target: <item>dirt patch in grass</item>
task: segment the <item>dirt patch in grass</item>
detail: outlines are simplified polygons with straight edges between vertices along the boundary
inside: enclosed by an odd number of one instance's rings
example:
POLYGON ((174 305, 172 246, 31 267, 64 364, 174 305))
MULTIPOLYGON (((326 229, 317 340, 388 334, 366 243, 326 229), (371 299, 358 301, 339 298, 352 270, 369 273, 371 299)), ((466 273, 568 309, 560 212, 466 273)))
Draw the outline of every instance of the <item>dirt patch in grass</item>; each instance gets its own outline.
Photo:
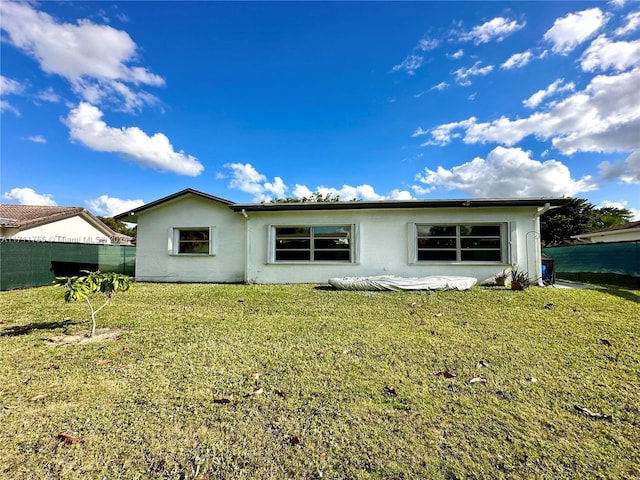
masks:
POLYGON ((117 340, 126 332, 121 329, 97 329, 94 335, 90 336, 88 333, 78 334, 71 334, 56 336, 48 339, 49 342, 54 345, 73 345, 98 342, 113 340, 117 340))

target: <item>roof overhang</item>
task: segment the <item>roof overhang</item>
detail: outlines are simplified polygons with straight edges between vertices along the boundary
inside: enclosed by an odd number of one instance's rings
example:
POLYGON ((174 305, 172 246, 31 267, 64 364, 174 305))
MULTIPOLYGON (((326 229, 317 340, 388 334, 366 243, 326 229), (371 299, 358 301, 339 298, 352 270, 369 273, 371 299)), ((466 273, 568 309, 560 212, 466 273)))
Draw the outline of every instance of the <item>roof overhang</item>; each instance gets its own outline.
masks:
POLYGON ((451 199, 429 200, 396 200, 374 201, 328 202, 275 203, 245 204, 233 204, 228 207, 237 212, 264 212, 287 211, 334 210, 360 210, 433 208, 471 208, 502 207, 510 208, 519 207, 529 207, 544 208, 545 206, 558 207, 565 205, 571 200, 567 198, 528 198, 506 199, 451 199))

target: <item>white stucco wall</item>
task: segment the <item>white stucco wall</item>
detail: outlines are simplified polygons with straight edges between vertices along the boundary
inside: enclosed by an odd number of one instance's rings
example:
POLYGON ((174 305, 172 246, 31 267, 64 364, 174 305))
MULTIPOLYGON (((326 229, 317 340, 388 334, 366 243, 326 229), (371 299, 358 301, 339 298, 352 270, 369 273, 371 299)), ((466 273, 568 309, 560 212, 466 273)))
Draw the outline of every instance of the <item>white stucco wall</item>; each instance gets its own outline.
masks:
POLYGON ((64 219, 48 224, 24 230, 11 237, 29 240, 61 242, 92 243, 96 243, 107 244, 112 243, 110 238, 79 216, 75 216, 70 218, 64 219))
POLYGON ((586 234, 573 237, 588 241, 592 243, 608 243, 612 242, 635 241, 640 240, 640 230, 635 229, 635 230, 626 231, 622 230, 621 231, 609 232, 602 234, 586 234))
POLYGON ((136 259, 136 279, 143 281, 164 282, 244 282, 245 219, 240 215, 231 211, 226 205, 194 195, 185 195, 142 212, 138 215, 138 225, 136 259), (215 251, 210 255, 176 255, 170 249, 170 228, 214 227, 214 235, 215 251))
POLYGON ((533 207, 501 208, 447 208, 313 211, 283 212, 249 212, 248 234, 250 239, 245 281, 253 283, 325 283, 332 277, 391 274, 411 277, 437 275, 453 275, 472 276, 482 280, 515 264, 522 270, 530 272, 532 278, 540 276, 541 265, 539 241, 539 220, 536 216, 537 209, 533 207), (439 224, 486 223, 505 223, 508 231, 509 244, 505 262, 501 264, 472 262, 416 263, 410 262, 413 242, 410 223, 439 224), (272 225, 324 225, 346 224, 356 224, 354 240, 357 251, 357 263, 269 263, 269 230, 272 225))

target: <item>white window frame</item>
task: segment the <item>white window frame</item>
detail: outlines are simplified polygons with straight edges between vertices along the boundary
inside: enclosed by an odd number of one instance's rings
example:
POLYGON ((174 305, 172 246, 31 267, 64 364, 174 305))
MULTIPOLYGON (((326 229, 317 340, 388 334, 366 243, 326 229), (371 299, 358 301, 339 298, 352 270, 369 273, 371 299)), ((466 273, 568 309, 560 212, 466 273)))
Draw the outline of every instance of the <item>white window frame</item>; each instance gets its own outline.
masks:
POLYGON ((168 254, 173 256, 188 257, 200 257, 198 258, 213 256, 217 255, 217 243, 216 226, 195 226, 193 227, 181 226, 179 227, 170 227, 168 234, 168 254), (179 248, 180 244, 179 240, 181 231, 200 231, 203 230, 208 230, 209 234, 209 253, 183 253, 179 252, 179 248))
POLYGON ((492 265, 503 265, 508 263, 510 259, 510 245, 511 229, 508 222, 471 222, 446 223, 428 222, 409 223, 409 232, 408 236, 409 250, 409 263, 422 265, 427 264, 445 264, 492 265), (460 229, 461 226, 500 226, 500 260, 493 261, 489 260, 461 260, 462 251, 460 229), (418 226, 431 226, 456 227, 456 260, 418 260, 418 226))
MULTIPOLYGON (((280 265, 284 264, 293 265, 317 265, 338 264, 342 265, 349 264, 357 264, 359 255, 359 224, 343 223, 328 223, 324 224, 312 223, 306 223, 304 224, 276 224, 268 225, 268 240, 267 263, 280 265), (323 227, 346 227, 350 228, 349 248, 349 260, 276 260, 276 228, 308 228, 313 229, 323 227)), ((313 234, 311 234, 311 247, 313 250, 313 234)))

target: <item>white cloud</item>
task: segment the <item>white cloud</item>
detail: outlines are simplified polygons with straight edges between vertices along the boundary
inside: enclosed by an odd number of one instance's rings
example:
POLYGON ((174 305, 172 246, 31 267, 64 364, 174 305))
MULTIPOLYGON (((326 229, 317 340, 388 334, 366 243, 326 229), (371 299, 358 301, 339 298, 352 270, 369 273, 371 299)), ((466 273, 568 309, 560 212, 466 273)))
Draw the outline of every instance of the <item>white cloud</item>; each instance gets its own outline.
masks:
POLYGON ((470 196, 480 198, 559 196, 572 196, 578 193, 593 190, 598 188, 589 176, 577 180, 572 179, 569 169, 559 161, 549 160, 543 162, 530 158, 531 153, 518 148, 506 148, 498 146, 489 153, 486 160, 478 157, 467 163, 447 169, 440 166, 434 171, 426 168, 424 172, 417 175, 416 180, 422 184, 415 187, 430 190, 436 187, 442 187, 448 190, 456 189, 470 196))
POLYGON ((293 191, 294 195, 298 198, 309 197, 315 192, 319 193, 323 196, 339 197, 341 201, 363 200, 367 201, 386 200, 390 199, 397 200, 406 200, 412 198, 411 193, 407 191, 395 189, 387 196, 376 193, 374 188, 370 185, 365 184, 357 186, 344 185, 339 189, 331 187, 318 186, 313 193, 308 187, 301 185, 296 185, 293 191))
POLYGON ((569 14, 564 17, 556 19, 553 26, 544 34, 544 39, 553 44, 552 51, 557 54, 566 55, 575 49, 576 47, 590 38, 608 21, 608 16, 603 13, 599 8, 593 8, 569 14))
POLYGON ((449 86, 449 84, 445 82, 440 82, 440 83, 430 88, 432 89, 429 90, 436 90, 441 91, 445 89, 449 86))
POLYGON ((458 50, 452 54, 449 55, 449 53, 447 56, 454 59, 458 59, 464 56, 464 50, 462 49, 460 49, 458 50))
POLYGON ((0 95, 17 94, 22 93, 24 87, 17 81, 4 76, 0 75, 0 95))
POLYGON ((432 138, 423 145, 446 145, 456 138, 462 138, 465 143, 470 144, 494 142, 509 146, 516 144, 526 136, 533 135, 543 140, 551 139, 553 146, 566 154, 571 154, 577 151, 594 152, 632 151, 638 148, 638 131, 640 131, 640 98, 640 69, 611 76, 595 76, 586 88, 555 104, 546 112, 532 114, 530 117, 513 120, 503 117, 491 122, 479 123, 475 117, 460 121, 441 125, 429 130, 432 138))
POLYGON ((633 151, 624 161, 613 162, 613 163, 607 161, 603 162, 599 165, 600 175, 603 180, 612 181, 620 181, 631 184, 640 184, 640 149, 633 151))
POLYGON ((56 206, 57 204, 53 199, 51 194, 40 194, 31 188, 27 187, 22 188, 14 188, 3 195, 3 198, 16 201, 21 205, 50 206, 56 206))
POLYGON ((111 217, 124 212, 130 211, 144 204, 143 200, 124 200, 106 195, 102 195, 95 199, 85 201, 86 205, 94 212, 99 215, 104 216, 111 217))
POLYGON ((399 64, 394 66, 392 69, 394 72, 402 70, 406 71, 410 75, 414 75, 416 70, 420 68, 423 64, 424 58, 420 56, 412 54, 408 56, 399 64))
POLYGON ((52 103, 57 103, 61 101, 61 97, 56 93, 55 92, 52 87, 48 87, 46 90, 42 91, 37 94, 37 98, 44 101, 52 103))
POLYGON ((31 4, 24 2, 12 2, 6 1, 0 3, 0 13, 3 17, 2 28, 8 35, 7 41, 38 61, 43 71, 61 76, 70 81, 75 91, 93 103, 97 103, 97 93, 100 100, 106 98, 112 100, 114 95, 125 95, 125 108, 129 110, 138 108, 140 104, 149 103, 151 95, 145 92, 133 93, 130 89, 123 93, 121 86, 123 82, 138 85, 164 86, 164 79, 142 67, 128 65, 138 59, 137 45, 127 33, 109 26, 95 24, 88 20, 78 20, 77 24, 61 23, 46 13, 35 10, 31 4), (130 95, 140 95, 139 99, 135 101, 131 100, 130 95))
POLYGON ((614 34, 617 36, 622 36, 633 32, 637 30, 640 26, 640 10, 629 14, 625 17, 626 23, 625 25, 615 30, 614 34))
POLYGON ((589 47, 585 50, 580 59, 582 70, 592 72, 597 70, 602 71, 610 70, 618 71, 622 71, 635 66, 640 66, 640 40, 636 40, 631 42, 623 41, 611 42, 606 36, 602 35, 593 41, 589 47))
POLYGON ((462 33, 459 37, 460 40, 465 41, 472 41, 477 45, 484 43, 487 43, 494 40, 500 42, 513 33, 523 28, 526 24, 526 21, 520 24, 515 20, 511 20, 501 17, 497 17, 478 26, 473 27, 472 30, 466 33, 462 33))
POLYGON ((436 39, 422 38, 418 43, 416 47, 417 50, 425 51, 429 51, 434 49, 438 47, 440 43, 440 41, 436 39))
POLYGON ((96 107, 82 101, 78 106, 70 112, 65 121, 70 130, 71 138, 96 151, 120 153, 143 166, 184 175, 195 176, 199 175, 204 169, 203 165, 194 157, 183 152, 175 152, 168 138, 162 132, 150 136, 137 127, 124 127, 118 128, 110 127, 102 120, 103 112, 96 107))
POLYGON ((308 198, 312 197, 313 193, 307 186, 303 185, 296 184, 293 189, 292 193, 295 198, 308 198))
POLYGON ((47 142, 46 138, 41 135, 37 135, 33 136, 29 136, 24 138, 26 140, 30 141, 34 143, 46 144, 47 142))
MULTIPOLYGON (((280 177, 275 177, 273 182, 267 181, 267 177, 259 172, 250 164, 230 163, 223 166, 231 171, 229 188, 236 189, 253 195, 253 200, 257 202, 268 202, 275 198, 285 198, 289 189, 280 177)), ((344 185, 339 189, 331 187, 319 186, 312 190, 305 185, 295 184, 291 190, 294 198, 311 198, 316 192, 323 196, 339 197, 341 201, 364 200, 405 199, 411 198, 411 194, 407 191, 393 190, 390 196, 377 194, 372 186, 365 184, 357 186, 344 185)), ((228 178, 225 174, 218 173, 217 179, 228 178)))
POLYGON ((331 187, 318 186, 313 193, 308 187, 301 185, 296 185, 293 191, 296 198, 310 197, 315 192, 319 192, 322 196, 339 197, 341 201, 363 200, 367 201, 386 200, 390 199, 397 200, 405 200, 413 198, 410 192, 403 190, 394 189, 391 194, 387 196, 376 193, 374 188, 366 184, 356 186, 344 185, 339 189, 331 187))
POLYGON ((501 68, 506 69, 521 68, 525 66, 530 62, 534 55, 528 50, 521 53, 514 54, 501 65, 501 68))
POLYGON ((572 82, 563 85, 564 79, 561 78, 556 80, 545 89, 544 90, 540 90, 535 93, 528 99, 523 101, 524 105, 529 108, 536 108, 547 98, 557 93, 560 93, 568 91, 573 91, 575 88, 575 84, 572 82))
POLYGON ((466 68, 461 68, 453 72, 456 78, 457 83, 462 86, 470 86, 472 82, 471 83, 470 77, 475 76, 484 76, 491 72, 494 67, 490 65, 484 67, 480 67, 482 61, 477 61, 472 67, 465 69, 466 68))
MULTIPOLYGON (((7 77, 0 75, 0 97, 4 97, 8 95, 14 95, 22 93, 24 89, 23 85, 16 81, 7 77)), ((9 111, 13 113, 17 116, 21 116, 19 110, 15 107, 8 101, 3 98, 0 101, 0 112, 9 111)))
POLYGON ((4 100, 0 100, 0 112, 8 111, 11 112, 17 116, 21 116, 20 111, 10 103, 8 101, 4 100))
MULTIPOLYGON (((280 177, 275 177, 273 182, 268 182, 266 176, 258 172, 251 164, 231 163, 223 165, 224 167, 231 170, 231 180, 229 183, 229 188, 236 189, 253 195, 256 202, 269 201, 275 198, 282 198, 286 196, 287 188, 283 181, 280 177)), ((217 178, 225 178, 224 175, 219 174, 217 178)))

